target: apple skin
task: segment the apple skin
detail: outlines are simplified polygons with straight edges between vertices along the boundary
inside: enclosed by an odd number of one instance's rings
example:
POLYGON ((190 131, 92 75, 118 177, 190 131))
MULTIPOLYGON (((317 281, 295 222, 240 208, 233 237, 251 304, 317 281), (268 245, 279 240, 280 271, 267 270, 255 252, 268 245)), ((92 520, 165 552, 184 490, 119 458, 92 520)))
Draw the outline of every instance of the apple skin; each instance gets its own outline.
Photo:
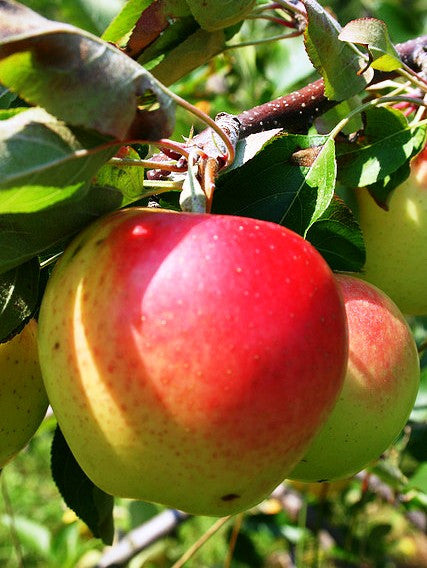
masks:
POLYGON ((0 469, 11 459, 30 441, 43 419, 48 406, 48 402, 41 375, 38 357, 37 338, 37 324, 35 320, 31 320, 20 333, 8 342, 0 344, 0 469))
POLYGON ((260 502, 278 485, 303 454, 309 442, 330 411, 340 391, 347 362, 347 325, 341 295, 330 269, 318 252, 298 235, 278 225, 247 218, 130 208, 111 214, 92 225, 71 244, 52 274, 41 306, 39 343, 42 370, 50 401, 64 435, 80 466, 98 487, 113 495, 156 502, 195 514, 221 516, 244 510, 260 502))
POLYGON ((303 481, 333 481, 352 476, 381 455, 392 443, 405 425, 414 404, 418 389, 420 373, 417 349, 409 327, 395 304, 381 291, 372 285, 350 276, 338 275, 337 279, 342 291, 348 320, 349 338, 349 351, 348 366, 343 388, 335 407, 324 425, 313 439, 306 454, 288 478, 303 481))
POLYGON ((359 210, 359 220, 366 246, 366 261, 362 278, 382 289, 397 305, 405 315, 427 315, 427 150, 425 149, 411 164, 411 173, 408 179, 393 191, 390 199, 388 211, 378 206, 368 192, 362 188, 355 189, 359 210))

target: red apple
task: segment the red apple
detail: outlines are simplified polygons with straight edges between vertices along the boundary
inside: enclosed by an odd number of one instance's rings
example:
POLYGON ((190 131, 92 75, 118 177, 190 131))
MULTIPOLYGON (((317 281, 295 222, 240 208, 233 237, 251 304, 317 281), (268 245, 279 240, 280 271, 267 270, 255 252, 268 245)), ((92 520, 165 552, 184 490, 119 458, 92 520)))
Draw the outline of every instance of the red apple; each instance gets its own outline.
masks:
POLYGON ((304 481, 336 480, 351 476, 379 457, 392 443, 405 425, 416 398, 420 375, 418 354, 412 334, 404 318, 394 303, 382 292, 373 286, 354 277, 341 275, 336 277, 343 293, 348 322, 349 336, 349 352, 348 367, 343 388, 338 401, 325 424, 316 435, 304 457, 289 477, 304 481))
POLYGON ((299 460, 316 431, 328 415, 340 391, 347 360, 347 331, 342 299, 332 272, 318 252, 298 235, 278 225, 247 218, 172 212, 135 208, 118 211, 93 224, 72 243, 57 266, 47 288, 40 314, 40 357, 47 391, 62 431, 81 467, 100 488, 114 495, 158 502, 196 514, 225 515, 246 509, 264 499, 299 460))

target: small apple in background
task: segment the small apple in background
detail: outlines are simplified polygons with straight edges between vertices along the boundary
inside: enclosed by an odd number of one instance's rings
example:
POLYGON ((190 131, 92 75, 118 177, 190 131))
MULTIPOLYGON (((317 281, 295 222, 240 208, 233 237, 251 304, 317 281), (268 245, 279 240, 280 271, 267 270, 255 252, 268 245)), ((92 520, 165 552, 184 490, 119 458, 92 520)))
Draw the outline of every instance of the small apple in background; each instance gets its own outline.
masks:
POLYGON ((331 414, 312 442, 305 456, 291 473, 289 478, 304 481, 325 481, 343 479, 356 473, 381 455, 392 443, 405 425, 416 399, 420 374, 418 353, 410 330, 403 316, 393 302, 382 292, 370 284, 350 276, 338 275, 337 279, 342 291, 348 320, 349 336, 349 352, 348 367, 342 392, 331 414))
POLYGON ((427 315, 427 147, 412 162, 410 176, 405 182, 394 190, 391 196, 388 212, 379 206, 365 189, 359 188, 355 190, 359 208, 359 221, 365 242, 367 258, 362 277, 384 291, 397 305, 405 315, 427 315))
POLYGON ((37 345, 37 323, 32 319, 17 336, 8 342, 0 344, 0 469, 26 445, 34 434, 41 423, 48 407, 48 402, 42 379, 38 358, 37 345))
POLYGON ((131 207, 105 217, 83 232, 70 246, 55 269, 41 304, 39 341, 42 370, 50 401, 63 433, 80 466, 98 487, 113 495, 157 502, 195 514, 221 516, 248 509, 270 494, 302 456, 310 440, 329 413, 341 389, 347 361, 347 327, 342 298, 333 274, 319 253, 298 235, 276 224, 230 216, 189 214, 131 207))

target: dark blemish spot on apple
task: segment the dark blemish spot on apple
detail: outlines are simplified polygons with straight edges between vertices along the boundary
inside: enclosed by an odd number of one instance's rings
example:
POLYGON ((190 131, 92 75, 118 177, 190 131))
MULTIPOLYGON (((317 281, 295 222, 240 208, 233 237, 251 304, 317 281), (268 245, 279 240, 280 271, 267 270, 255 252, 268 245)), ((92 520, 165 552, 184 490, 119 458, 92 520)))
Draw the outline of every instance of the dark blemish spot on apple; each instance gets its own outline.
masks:
POLYGON ((100 246, 105 240, 105 238, 101 238, 103 239, 99 239, 95 241, 94 245, 96 246, 100 246))
POLYGON ((74 250, 71 255, 70 260, 74 258, 83 247, 82 244, 79 244, 74 250))
POLYGON ((325 478, 326 479, 321 479, 317 480, 317 483, 320 483, 329 482, 329 480, 325 478))
POLYGON ((221 500, 228 502, 240 498, 240 495, 232 493, 228 494, 227 494, 221 497, 221 500))
POLYGON ((60 344, 59 342, 55 342, 54 346, 54 350, 58 350, 60 348, 60 344))

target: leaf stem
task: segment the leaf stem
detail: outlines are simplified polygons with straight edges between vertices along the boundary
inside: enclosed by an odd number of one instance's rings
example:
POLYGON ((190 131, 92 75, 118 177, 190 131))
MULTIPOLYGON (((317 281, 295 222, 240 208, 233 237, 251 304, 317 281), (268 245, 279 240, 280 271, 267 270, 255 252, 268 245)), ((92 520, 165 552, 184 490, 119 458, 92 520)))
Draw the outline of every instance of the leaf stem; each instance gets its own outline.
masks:
POLYGON ((139 167, 143 167, 149 169, 160 169, 173 172, 183 172, 186 168, 181 167, 172 162, 160 162, 153 160, 139 160, 126 158, 122 158, 112 157, 107 163, 118 167, 123 166, 139 167))
POLYGON ((419 88, 425 93, 427 93, 427 81, 422 77, 410 68, 409 66, 402 62, 402 68, 397 70, 398 74, 408 80, 419 88))
MULTIPOLYGON (((224 167, 227 167, 233 163, 235 155, 235 150, 229 138, 226 134, 210 116, 175 93, 163 85, 161 87, 167 95, 168 95, 180 106, 201 120, 215 132, 221 139, 226 147, 227 153, 225 156, 225 163, 224 167)), ((188 158, 188 153, 186 157, 188 158)))
POLYGON ((305 9, 300 8, 295 4, 287 0, 276 0, 276 3, 280 5, 284 10, 292 12, 303 16, 307 19, 307 14, 305 10, 305 9))
POLYGON ((160 191, 158 192, 174 191, 178 191, 182 190, 183 180, 150 180, 146 179, 148 180, 144 180, 144 187, 151 187, 160 191))
POLYGON ((254 46, 290 38, 297 37, 303 34, 303 31, 296 30, 295 32, 278 35, 258 40, 250 41, 237 44, 226 44, 222 52, 226 52, 227 50, 245 47, 254 46))
POLYGON ((376 99, 369 101, 361 105, 352 111, 333 128, 329 135, 330 139, 335 139, 336 137, 348 123, 352 117, 362 112, 367 108, 373 107, 382 104, 396 102, 411 102, 409 103, 425 106, 427 106, 427 103, 420 99, 412 97, 406 96, 400 95, 402 96, 388 96, 380 97, 376 99))

